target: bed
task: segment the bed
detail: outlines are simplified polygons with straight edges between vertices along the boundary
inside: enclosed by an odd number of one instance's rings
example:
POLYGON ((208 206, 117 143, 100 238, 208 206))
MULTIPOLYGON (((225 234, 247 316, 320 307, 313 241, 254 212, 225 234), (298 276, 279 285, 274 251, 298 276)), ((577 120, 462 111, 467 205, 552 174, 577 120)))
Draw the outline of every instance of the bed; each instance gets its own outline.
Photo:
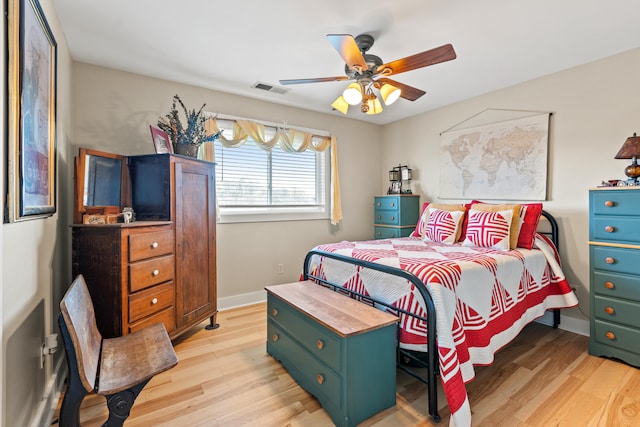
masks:
POLYGON ((562 272, 558 252, 558 225, 553 216, 536 204, 537 212, 528 205, 502 205, 488 209, 489 215, 475 202, 463 206, 462 214, 441 214, 456 211, 449 205, 424 205, 419 223, 411 237, 318 245, 307 254, 304 262, 303 277, 396 315, 400 318, 398 333, 398 367, 428 385, 429 414, 436 421, 440 421, 437 405, 437 377, 441 382, 451 413, 450 426, 471 426, 471 412, 465 386, 475 375, 473 365, 491 365, 497 351, 509 343, 529 323, 552 310, 555 328, 559 322, 559 309, 575 306, 578 302, 562 272), (444 232, 437 227, 445 221, 438 214, 453 217, 457 226, 444 232), (518 246, 523 232, 529 236, 524 247, 518 246), (480 216, 484 222, 480 229, 484 237, 476 235, 480 216), (504 231, 497 233, 498 223, 508 229, 505 242, 504 231), (496 232, 502 241, 496 246, 496 232))

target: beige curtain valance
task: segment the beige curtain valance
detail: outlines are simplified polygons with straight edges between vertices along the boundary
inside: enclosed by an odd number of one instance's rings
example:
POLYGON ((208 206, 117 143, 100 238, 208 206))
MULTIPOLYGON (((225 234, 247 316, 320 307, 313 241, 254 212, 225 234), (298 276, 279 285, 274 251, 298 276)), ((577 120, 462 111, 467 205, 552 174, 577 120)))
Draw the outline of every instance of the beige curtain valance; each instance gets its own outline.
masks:
MULTIPOLYGON (((257 146, 266 151, 270 151, 277 145, 284 151, 293 153, 309 150, 321 152, 331 148, 331 223, 335 225, 342 219, 342 215, 337 158, 336 138, 332 136, 320 136, 294 129, 287 130, 276 128, 273 138, 267 139, 265 131, 265 125, 251 121, 238 119, 233 121, 233 137, 227 138, 221 134, 218 141, 226 148, 237 148, 244 144, 249 137, 255 142, 257 146)), ((200 155, 204 160, 215 161, 213 142, 206 142, 201 148, 200 155)), ((220 132, 216 118, 210 118, 205 122, 206 134, 211 135, 220 132)))

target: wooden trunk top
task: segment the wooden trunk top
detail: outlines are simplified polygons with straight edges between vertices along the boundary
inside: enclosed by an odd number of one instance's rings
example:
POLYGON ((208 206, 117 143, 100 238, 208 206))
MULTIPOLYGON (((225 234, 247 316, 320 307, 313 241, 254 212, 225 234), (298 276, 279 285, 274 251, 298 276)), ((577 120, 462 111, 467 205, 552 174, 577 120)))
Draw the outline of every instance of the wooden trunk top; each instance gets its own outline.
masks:
POLYGON ((343 337, 362 333, 380 328, 396 323, 399 319, 393 315, 370 306, 310 281, 304 281, 265 287, 267 293, 280 299, 299 311, 311 317, 321 324, 343 337))

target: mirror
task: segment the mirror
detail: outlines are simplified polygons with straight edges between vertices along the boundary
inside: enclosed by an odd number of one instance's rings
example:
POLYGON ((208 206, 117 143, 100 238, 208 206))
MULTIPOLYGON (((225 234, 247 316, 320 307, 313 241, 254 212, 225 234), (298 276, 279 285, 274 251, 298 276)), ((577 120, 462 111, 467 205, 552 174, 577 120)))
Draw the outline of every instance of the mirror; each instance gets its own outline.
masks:
POLYGON ((126 157, 119 155, 90 149, 80 148, 78 157, 75 158, 74 223, 82 223, 84 214, 88 213, 95 214, 118 214, 126 204, 126 184, 127 180, 126 157))

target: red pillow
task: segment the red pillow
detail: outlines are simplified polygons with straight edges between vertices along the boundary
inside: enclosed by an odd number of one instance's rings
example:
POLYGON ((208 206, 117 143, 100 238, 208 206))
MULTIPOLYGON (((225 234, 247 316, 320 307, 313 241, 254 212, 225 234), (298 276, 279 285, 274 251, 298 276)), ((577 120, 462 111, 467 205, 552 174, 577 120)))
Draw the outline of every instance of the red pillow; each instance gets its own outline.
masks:
POLYGON ((411 237, 422 237, 423 233, 426 223, 427 219, 425 216, 425 214, 429 204, 428 202, 424 202, 423 205, 418 222, 415 229, 414 230, 410 236, 411 237))
POLYGON ((517 246, 528 249, 532 249, 535 240, 535 236, 541 215, 543 206, 542 203, 532 203, 530 204, 521 204, 520 217, 520 229, 518 239, 517 246))

